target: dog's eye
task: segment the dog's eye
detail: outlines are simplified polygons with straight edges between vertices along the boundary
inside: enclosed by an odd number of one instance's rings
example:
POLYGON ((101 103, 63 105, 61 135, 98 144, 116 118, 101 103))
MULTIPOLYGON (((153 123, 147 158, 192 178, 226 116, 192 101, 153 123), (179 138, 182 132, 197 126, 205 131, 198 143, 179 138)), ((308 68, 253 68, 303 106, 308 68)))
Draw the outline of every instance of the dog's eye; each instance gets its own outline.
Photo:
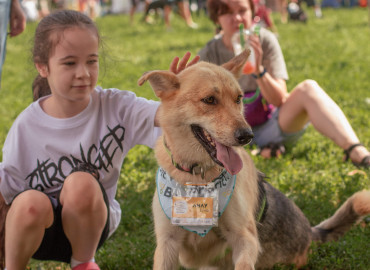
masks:
POLYGON ((241 95, 240 94, 237 98, 236 103, 239 104, 241 103, 243 96, 241 95))
POLYGON ((211 105, 216 105, 217 103, 217 101, 215 97, 211 96, 207 97, 201 100, 205 103, 211 105))

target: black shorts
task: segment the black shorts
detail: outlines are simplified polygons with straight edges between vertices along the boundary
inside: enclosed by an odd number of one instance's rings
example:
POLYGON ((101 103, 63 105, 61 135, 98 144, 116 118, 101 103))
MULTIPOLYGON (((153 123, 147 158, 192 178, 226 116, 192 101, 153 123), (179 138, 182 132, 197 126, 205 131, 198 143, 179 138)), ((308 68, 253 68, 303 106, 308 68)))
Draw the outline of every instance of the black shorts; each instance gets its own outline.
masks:
MULTIPOLYGON (((72 252, 71 245, 64 232, 63 228, 61 215, 62 211, 62 206, 59 200, 59 196, 49 196, 51 202, 53 207, 54 215, 54 221, 51 227, 47 228, 45 231, 44 237, 40 246, 32 258, 39 260, 52 260, 70 263, 72 252)), ((99 175, 97 171, 90 167, 90 165, 82 164, 76 168, 72 171, 82 171, 86 172, 91 173, 98 182, 101 188, 106 206, 107 206, 107 221, 104 228, 98 245, 98 249, 103 245, 104 241, 108 238, 109 232, 109 203, 108 198, 104 189, 99 180, 99 175)))

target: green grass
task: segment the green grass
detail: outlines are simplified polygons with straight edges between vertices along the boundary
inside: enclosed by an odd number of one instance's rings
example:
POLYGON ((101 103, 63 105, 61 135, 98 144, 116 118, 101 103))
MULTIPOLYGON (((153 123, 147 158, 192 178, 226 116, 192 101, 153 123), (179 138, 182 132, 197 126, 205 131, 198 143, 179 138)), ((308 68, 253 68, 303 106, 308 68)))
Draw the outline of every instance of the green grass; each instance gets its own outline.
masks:
MULTIPOLYGON (((362 142, 370 148, 370 103, 365 100, 370 98, 370 32, 367 9, 354 9, 324 10, 324 19, 315 19, 312 11, 308 11, 309 19, 307 24, 291 23, 285 25, 279 24, 278 15, 274 15, 279 32, 279 38, 285 57, 290 77, 287 85, 291 90, 296 84, 308 78, 316 80, 340 106, 348 117, 354 129, 362 142)), ((193 30, 186 27, 184 22, 177 16, 173 17, 172 31, 166 31, 161 21, 151 26, 139 22, 141 15, 137 14, 137 24, 130 26, 128 16, 123 15, 98 18, 97 23, 105 40, 104 51, 99 84, 106 88, 111 87, 131 90, 146 98, 156 99, 148 83, 138 88, 137 79, 146 71, 157 69, 167 69, 174 56, 181 56, 188 50, 194 55, 213 36, 213 26, 204 15, 193 18, 199 25, 199 29, 193 30)), ((309 127, 302 140, 282 158, 278 160, 264 160, 259 157, 253 157, 258 168, 270 177, 269 181, 297 203, 313 225, 333 214, 340 204, 356 191, 369 187, 369 173, 358 173, 350 177, 348 173, 356 169, 352 164, 342 162, 343 153, 341 149, 309 127)), ((122 220, 117 232, 106 242, 96 255, 96 260, 102 269, 150 269, 155 245, 151 215, 151 199, 155 186, 156 163, 152 150, 138 145, 130 152, 125 160, 119 181, 117 198, 122 208, 122 220)), ((18 37, 8 40, 8 51, 3 73, 2 88, 0 92, 0 141, 3 142, 10 127, 15 118, 32 100, 31 85, 35 72, 30 58, 31 40, 35 27, 34 23, 28 25, 25 33, 18 37)), ((353 229, 337 242, 313 245, 309 263, 304 269, 343 269, 370 270, 370 226, 365 222, 353 229)), ((69 269, 65 264, 33 261, 29 264, 32 269, 69 269)), ((292 269, 289 267, 275 267, 275 269, 292 269)))

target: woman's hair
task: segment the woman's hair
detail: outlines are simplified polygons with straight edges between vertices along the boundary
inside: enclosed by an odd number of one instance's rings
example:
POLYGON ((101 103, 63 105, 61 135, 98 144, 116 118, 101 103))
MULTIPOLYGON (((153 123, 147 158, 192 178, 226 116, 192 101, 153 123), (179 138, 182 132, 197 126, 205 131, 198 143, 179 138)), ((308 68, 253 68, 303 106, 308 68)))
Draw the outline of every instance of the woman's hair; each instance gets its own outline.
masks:
MULTIPOLYGON (((210 18, 217 26, 218 22, 218 17, 222 15, 226 14, 230 12, 230 9, 228 5, 227 4, 226 0, 225 1, 221 0, 207 0, 207 10, 210 18)), ((250 7, 252 11, 252 16, 254 13, 254 5, 253 0, 245 0, 249 2, 250 7)))
MULTIPOLYGON (((101 42, 99 32, 94 22, 87 16, 77 11, 69 10, 61 10, 47 16, 41 20, 36 29, 34 40, 34 46, 32 52, 34 64, 38 63, 39 64, 48 65, 50 56, 53 54, 55 46, 59 43, 65 30, 75 27, 84 28, 91 30, 97 34, 99 45, 101 42)), ((37 75, 32 85, 33 99, 36 100, 51 93, 50 88, 48 84, 47 79, 37 75)))

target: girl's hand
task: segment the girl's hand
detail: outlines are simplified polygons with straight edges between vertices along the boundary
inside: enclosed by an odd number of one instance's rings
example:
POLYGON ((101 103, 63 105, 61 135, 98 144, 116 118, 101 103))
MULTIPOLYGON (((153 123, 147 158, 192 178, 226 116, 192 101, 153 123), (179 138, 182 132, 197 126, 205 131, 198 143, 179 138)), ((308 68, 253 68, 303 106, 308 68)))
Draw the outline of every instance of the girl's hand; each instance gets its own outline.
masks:
POLYGON ((193 60, 191 60, 188 64, 188 60, 190 59, 191 54, 190 52, 186 52, 186 53, 183 57, 179 63, 179 57, 175 57, 172 62, 170 66, 170 71, 171 71, 176 74, 180 73, 181 71, 190 66, 195 64, 199 61, 200 57, 201 56, 196 55, 193 60))

